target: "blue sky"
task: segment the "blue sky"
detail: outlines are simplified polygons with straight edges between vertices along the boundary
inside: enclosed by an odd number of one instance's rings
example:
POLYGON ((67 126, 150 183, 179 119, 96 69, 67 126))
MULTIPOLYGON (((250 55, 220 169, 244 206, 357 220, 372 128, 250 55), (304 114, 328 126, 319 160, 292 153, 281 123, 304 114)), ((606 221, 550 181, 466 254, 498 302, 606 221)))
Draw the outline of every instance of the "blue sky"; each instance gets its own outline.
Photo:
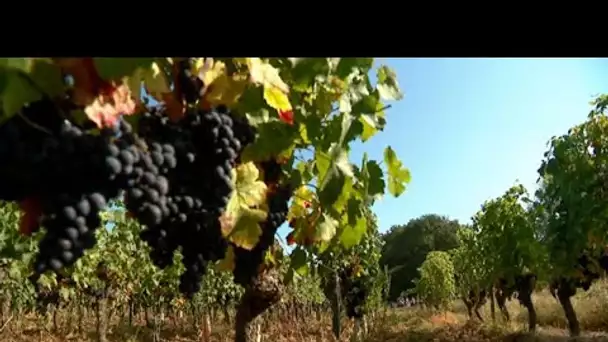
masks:
MULTIPOLYGON (((412 180, 406 192, 399 198, 386 197, 375 205, 374 210, 378 216, 381 231, 424 214, 437 213, 466 223, 485 200, 499 196, 518 179, 529 189, 534 189, 539 165, 551 136, 565 133, 569 127, 583 121, 591 108, 588 104, 595 94, 608 93, 608 60, 596 59, 382 59, 377 62, 390 65, 396 72, 406 97, 387 111, 387 128, 364 144, 358 144, 353 148, 351 160, 358 164, 364 151, 372 158, 381 160, 384 147, 390 144, 412 174, 412 180)), ((284 236, 289 229, 282 228, 279 234, 284 236)))

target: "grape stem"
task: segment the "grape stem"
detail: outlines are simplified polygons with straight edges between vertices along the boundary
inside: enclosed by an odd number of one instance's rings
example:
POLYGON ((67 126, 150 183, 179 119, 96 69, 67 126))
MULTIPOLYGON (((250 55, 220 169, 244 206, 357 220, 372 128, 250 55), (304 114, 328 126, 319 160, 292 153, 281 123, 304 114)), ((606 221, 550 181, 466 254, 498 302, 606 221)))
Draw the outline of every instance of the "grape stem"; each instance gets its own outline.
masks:
POLYGON ((35 123, 30 120, 20 112, 19 112, 18 116, 22 118, 26 123, 36 129, 49 135, 53 135, 52 134, 50 131, 43 127, 35 123))

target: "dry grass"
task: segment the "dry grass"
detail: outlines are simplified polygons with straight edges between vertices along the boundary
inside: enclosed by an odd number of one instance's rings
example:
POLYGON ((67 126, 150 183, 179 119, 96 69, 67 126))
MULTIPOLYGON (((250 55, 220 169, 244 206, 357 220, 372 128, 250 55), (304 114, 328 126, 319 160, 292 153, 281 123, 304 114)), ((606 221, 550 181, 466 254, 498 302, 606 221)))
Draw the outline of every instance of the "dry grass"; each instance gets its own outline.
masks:
MULTIPOLYGON (((534 299, 538 314, 539 329, 536 334, 524 333, 528 313, 514 301, 509 303, 508 307, 513 319, 508 323, 503 322, 498 311, 496 323, 491 322, 489 304, 481 310, 486 323, 473 322, 467 319, 465 307, 459 302, 455 302, 449 312, 437 314, 418 308, 388 310, 386 313, 378 313, 374 319, 370 319, 367 342, 386 341, 452 341, 456 342, 495 341, 522 341, 531 342, 568 341, 565 319, 559 303, 545 291, 535 294, 534 299)), ((269 320, 263 323, 262 341, 275 342, 297 341, 306 342, 336 341, 332 335, 329 314, 318 320, 314 317, 307 317, 303 320, 285 317, 279 320, 269 320)), ((584 334, 578 341, 608 341, 608 334, 601 331, 608 331, 608 282, 597 283, 588 293, 579 293, 573 300, 584 334)), ((0 341, 14 342, 45 341, 95 341, 94 322, 87 320, 86 332, 82 335, 67 331, 63 328, 56 332, 52 332, 44 328, 39 317, 22 317, 8 323, 0 333, 0 341)), ((110 326, 109 340, 119 342, 152 341, 151 330, 142 322, 136 322, 135 326, 130 327, 116 319, 110 326)), ((161 340, 169 342, 182 342, 201 341, 200 335, 184 322, 175 324, 167 322, 162 329, 161 340)), ((211 341, 233 341, 233 332, 230 326, 222 323, 213 324, 211 341)), ((353 322, 343 321, 343 336, 339 341, 348 341, 353 330, 353 322)))

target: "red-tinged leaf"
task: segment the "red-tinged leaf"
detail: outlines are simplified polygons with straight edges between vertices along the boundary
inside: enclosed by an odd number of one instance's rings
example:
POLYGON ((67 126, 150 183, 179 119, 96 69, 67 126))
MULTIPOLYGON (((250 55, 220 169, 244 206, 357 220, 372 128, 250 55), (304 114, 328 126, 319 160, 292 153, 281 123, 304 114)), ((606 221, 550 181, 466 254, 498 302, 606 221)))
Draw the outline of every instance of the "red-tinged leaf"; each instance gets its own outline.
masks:
POLYGON ((20 234, 27 236, 31 235, 35 232, 39 230, 39 219, 42 213, 40 202, 37 198, 29 198, 19 202, 19 207, 21 210, 22 216, 21 214, 19 229, 20 234))
POLYGON ((136 103, 131 96, 131 93, 127 85, 123 84, 115 87, 104 87, 103 91, 99 93, 92 103, 89 104, 85 109, 85 113, 90 120, 96 123, 98 127, 110 127, 115 125, 121 115, 130 115, 136 112, 137 107, 136 103))
POLYGON ((294 232, 292 231, 287 235, 286 239, 288 246, 295 244, 294 232))
POLYGON ((279 111, 279 117, 281 120, 282 121, 290 125, 293 125, 294 123, 294 115, 292 110, 288 110, 290 111, 279 111))

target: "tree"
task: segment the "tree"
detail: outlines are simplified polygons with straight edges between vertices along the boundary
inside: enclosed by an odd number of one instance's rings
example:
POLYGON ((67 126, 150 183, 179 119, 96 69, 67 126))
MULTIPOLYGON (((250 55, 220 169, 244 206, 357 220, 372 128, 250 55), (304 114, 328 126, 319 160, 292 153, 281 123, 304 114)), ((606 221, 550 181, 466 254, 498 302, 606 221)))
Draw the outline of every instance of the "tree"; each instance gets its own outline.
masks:
POLYGON ((456 292, 454 276, 454 268, 450 257, 448 253, 443 251, 431 251, 427 256, 420 268, 420 277, 416 282, 415 292, 427 305, 432 306, 438 310, 447 308, 453 299, 456 292))
MULTIPOLYGON (((27 235, 43 225, 58 234, 44 234, 35 264, 34 280, 47 270, 56 271, 72 265, 97 242, 95 232, 101 221, 99 215, 111 200, 123 195, 127 211, 146 227, 142 236, 152 248, 151 257, 159 268, 172 264, 174 250, 182 248, 185 270, 178 287, 190 297, 197 292, 206 266, 224 259, 224 265, 233 270, 235 281, 246 289, 242 300, 279 299, 281 293, 263 293, 266 284, 279 284, 278 273, 265 261, 278 227, 284 222, 291 197, 303 188, 314 189, 305 195, 311 205, 294 216, 294 241, 312 257, 332 246, 355 246, 365 234, 368 225, 363 211, 370 199, 388 192, 395 196, 402 194, 411 176, 390 146, 385 149, 383 166, 365 156, 357 168, 348 160, 349 144, 358 139, 365 143, 386 124, 385 102, 403 98, 394 72, 385 66, 377 67, 375 81, 369 76, 373 69, 373 58, 162 58, 0 58, 1 97, 0 130, 0 200, 17 202, 25 213, 20 230, 27 235), (161 106, 147 106, 145 99, 156 101, 161 106), (60 239, 63 249, 54 249, 60 239), (46 151, 40 155, 29 151, 46 151)), ((267 304, 237 320, 237 342, 249 339, 247 325, 273 303, 267 304)))
POLYGON ((599 265, 599 261, 605 258, 605 247, 608 228, 605 224, 608 205, 608 189, 606 181, 608 173, 608 118, 605 113, 608 102, 608 95, 601 95, 591 104, 594 106, 586 121, 569 129, 567 134, 551 139, 550 146, 538 171, 540 178, 541 187, 537 193, 538 205, 544 212, 544 223, 543 236, 548 249, 551 275, 557 292, 557 296, 563 308, 568 321, 571 334, 575 336, 580 334, 580 327, 570 299, 576 292, 577 287, 588 289, 592 281, 599 278, 599 265))
POLYGON ((385 244, 382 251, 381 264, 386 266, 392 271, 390 293, 389 297, 394 300, 403 292, 414 287, 413 280, 418 277, 418 269, 425 259, 427 254, 432 251, 446 251, 458 247, 458 239, 457 232, 460 227, 459 222, 434 214, 430 214, 411 220, 404 226, 393 226, 383 237, 385 244))

